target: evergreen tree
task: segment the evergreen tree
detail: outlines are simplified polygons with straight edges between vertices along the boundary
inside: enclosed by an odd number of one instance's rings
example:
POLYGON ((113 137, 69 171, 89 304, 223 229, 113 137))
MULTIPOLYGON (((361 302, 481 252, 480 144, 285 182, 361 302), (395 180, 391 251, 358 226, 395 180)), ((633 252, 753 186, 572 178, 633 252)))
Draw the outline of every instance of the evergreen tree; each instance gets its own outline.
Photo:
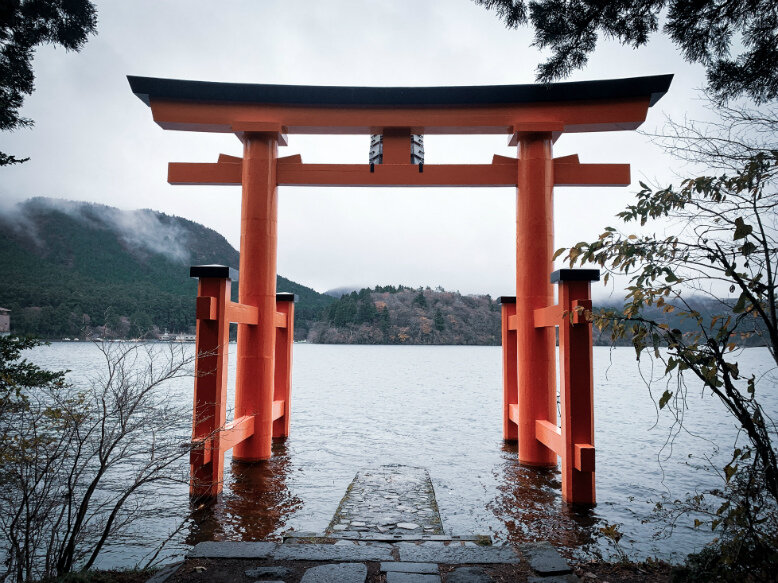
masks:
POLYGON ((364 289, 359 292, 359 300, 356 320, 358 324, 368 323, 372 323, 376 320, 377 311, 369 289, 364 289))
MULTIPOLYGON (((68 50, 80 51, 90 34, 94 34, 97 23, 97 16, 94 4, 87 0, 3 0, 0 4, 0 131, 9 131, 33 125, 31 119, 20 117, 19 112, 26 95, 32 94, 34 87, 34 74, 32 68, 32 60, 37 46, 42 44, 59 45, 68 50)), ((0 166, 14 164, 26 161, 0 151, 0 166)))
POLYGON ((149 336, 153 328, 153 322, 146 312, 139 310, 132 314, 130 321, 129 337, 133 338, 145 338, 149 336))
POLYGON ((384 307, 377 311, 377 317, 380 329, 383 335, 385 342, 388 342, 389 338, 390 328, 390 320, 388 308, 384 307))
POLYGON ((434 321, 434 325, 437 331, 442 331, 445 329, 445 320, 442 313, 439 308, 435 310, 434 321))
POLYGON ((541 49, 550 49, 551 57, 538 67, 537 77, 540 82, 548 82, 567 76, 587 63, 589 54, 595 50, 599 33, 634 48, 645 45, 653 34, 659 30, 660 15, 665 21, 662 31, 676 44, 686 61, 702 64, 706 68, 709 87, 718 98, 724 100, 745 95, 760 103, 778 98, 778 11, 774 0, 620 0, 605 2, 598 0, 532 0, 473 0, 489 9, 494 9, 510 29, 530 23, 535 31, 534 45, 541 49), (740 54, 733 55, 733 45, 742 48, 740 54))

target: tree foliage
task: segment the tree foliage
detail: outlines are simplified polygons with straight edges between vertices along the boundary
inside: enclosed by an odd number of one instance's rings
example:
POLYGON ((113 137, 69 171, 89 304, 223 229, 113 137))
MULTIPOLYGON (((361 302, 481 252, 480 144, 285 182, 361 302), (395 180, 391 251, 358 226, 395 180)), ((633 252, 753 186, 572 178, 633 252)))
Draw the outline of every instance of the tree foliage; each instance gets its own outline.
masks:
MULTIPOLYGON (((34 76, 32 65, 35 48, 42 44, 60 45, 67 50, 80 50, 86 42, 89 35, 96 31, 97 15, 93 2, 86 0, 4 0, 0 4, 0 131, 9 131, 32 125, 33 121, 19 115, 26 95, 32 94, 34 87, 34 76)), ((0 151, 0 166, 8 165, 27 161, 0 151)))
POLYGON ((758 154, 768 155, 772 151, 778 150, 778 102, 775 101, 755 107, 741 101, 734 103, 717 103, 711 95, 703 91, 701 96, 706 108, 716 113, 715 117, 705 121, 668 119, 663 131, 653 133, 643 132, 664 150, 676 158, 696 166, 701 166, 715 172, 734 174, 750 162, 751 158, 758 154))
POLYGON ((601 35, 618 41, 624 45, 636 48, 647 44, 651 35, 660 29, 660 19, 664 20, 661 30, 675 43, 686 61, 702 64, 706 70, 709 87, 720 100, 746 95, 758 102, 764 102, 778 97, 778 71, 774 66, 778 58, 778 11, 773 0, 642 0, 602 2, 591 0, 473 0, 478 4, 495 11, 508 27, 515 28, 529 23, 534 29, 534 44, 542 49, 550 49, 551 56, 537 68, 537 79, 543 83, 565 77, 586 64, 601 35), (732 55, 734 44, 743 44, 741 54, 732 55))
MULTIPOLYGON (((20 203, 12 212, 0 217, 0 265, 5 277, 0 289, 0 306, 10 309, 12 330, 18 334, 30 334, 46 338, 81 337, 88 335, 141 338, 152 331, 194 332, 194 307, 197 283, 188 276, 189 265, 214 263, 238 266, 239 254, 220 234, 192 221, 151 211, 125 211, 102 205, 37 198, 20 203)), ((296 293, 295 332, 297 338, 305 337, 311 324, 334 299, 280 276, 276 279, 278 291, 296 293)), ((233 283, 233 299, 237 299, 238 283, 233 283)))
POLYGON ((30 406, 28 394, 31 389, 38 387, 43 387, 48 391, 56 391, 64 385, 64 372, 57 372, 44 370, 26 360, 21 358, 22 351, 36 347, 42 344, 39 340, 30 338, 4 337, 0 336, 0 438, 4 443, 7 439, 7 428, 12 427, 15 417, 29 411, 30 406))
POLYGON ((499 343, 500 333, 500 307, 488 296, 463 296, 457 292, 437 291, 401 286, 376 286, 373 290, 365 289, 343 296, 324 311, 321 321, 311 327, 307 340, 316 343, 394 344, 416 344, 495 345, 499 343))
POLYGON ((180 463, 190 452, 179 444, 188 437, 191 415, 168 398, 164 384, 176 378, 190 375, 193 356, 180 346, 151 346, 114 344, 98 345, 96 351, 103 358, 104 370, 83 387, 65 383, 63 373, 46 371, 19 358, 21 349, 34 347, 39 343, 14 337, 0 338, 0 368, 3 374, 3 387, 18 387, 0 394, 0 405, 11 399, 13 414, 0 416, 0 532, 1 580, 30 581, 90 568, 109 542, 134 521, 155 516, 153 486, 185 480, 180 463))
MULTIPOLYGON (((778 521, 775 511, 778 500, 778 457, 775 449, 778 430, 761 402, 766 392, 775 392, 774 377, 759 378, 738 366, 738 352, 754 337, 759 337, 777 367, 778 325, 776 298, 778 266, 778 150, 751 154, 734 173, 685 179, 679 187, 653 188, 643 184, 635 203, 618 215, 625 223, 651 224, 656 220, 671 220, 674 234, 667 236, 626 234, 608 226, 596 241, 582 242, 557 254, 565 253, 570 265, 593 263, 605 270, 605 280, 615 273, 631 276, 623 310, 605 310, 593 315, 595 326, 609 330, 613 339, 629 338, 639 358, 647 352, 664 363, 668 386, 659 399, 658 406, 679 411, 687 405, 686 375, 694 376, 707 393, 717 397, 742 431, 745 441, 735 445, 732 457, 722 471, 726 489, 713 495, 723 502, 710 515, 712 528, 723 528, 730 538, 728 561, 762 556, 778 563, 778 556, 760 552, 778 543, 778 521), (686 333, 646 315, 650 307, 679 315, 692 325, 686 333), (717 313, 701 314, 689 299, 690 294, 707 294, 720 305, 717 313)), ((703 498, 691 502, 689 507, 700 512, 703 498)))

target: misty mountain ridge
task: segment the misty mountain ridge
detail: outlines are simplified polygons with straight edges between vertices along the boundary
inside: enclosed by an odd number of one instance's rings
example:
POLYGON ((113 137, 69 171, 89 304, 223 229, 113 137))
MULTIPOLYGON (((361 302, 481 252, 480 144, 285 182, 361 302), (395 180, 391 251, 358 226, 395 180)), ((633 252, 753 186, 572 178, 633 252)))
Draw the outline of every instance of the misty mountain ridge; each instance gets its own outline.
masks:
POLYGON ((364 287, 360 286, 350 286, 346 285, 327 290, 323 292, 324 294, 332 297, 338 299, 353 292, 358 292, 364 287))
POLYGON ((0 221, 4 228, 10 228, 17 240, 33 246, 41 256, 53 258, 52 254, 71 253, 72 249, 65 241, 57 237, 47 229, 54 216, 67 217, 76 225, 88 231, 102 231, 138 260, 144 261, 156 254, 162 255, 171 262, 186 265, 208 262, 216 257, 230 257, 230 266, 237 267, 239 253, 218 233, 190 220, 148 209, 124 210, 102 204, 44 197, 35 197, 16 205, 11 211, 0 216, 0 221))
MULTIPOLYGON (((0 306, 12 309, 12 325, 15 331, 51 337, 81 335, 85 329, 97 329, 111 319, 118 335, 153 327, 184 332, 193 332, 196 282, 188 276, 191 264, 222 264, 238 268, 240 255, 221 234, 193 221, 150 210, 127 211, 100 204, 37 197, 23 202, 0 216, 0 263, 4 276, 0 292, 0 306)), ((298 295, 296 320, 304 332, 307 321, 314 319, 332 299, 306 287, 279 276, 277 283, 278 290, 298 295)), ((238 284, 233 283, 233 296, 237 297, 238 284)))

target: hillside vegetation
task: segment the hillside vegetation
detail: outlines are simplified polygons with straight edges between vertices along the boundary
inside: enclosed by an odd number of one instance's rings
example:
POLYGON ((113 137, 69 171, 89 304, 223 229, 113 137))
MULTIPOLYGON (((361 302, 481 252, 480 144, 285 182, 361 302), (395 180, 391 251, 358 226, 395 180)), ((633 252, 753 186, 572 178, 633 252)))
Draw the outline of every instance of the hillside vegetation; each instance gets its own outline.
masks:
POLYGON ((324 311, 321 321, 313 325, 308 334, 308 342, 325 343, 391 344, 431 344, 500 345, 500 305, 489 296, 463 295, 442 290, 414 289, 403 286, 378 286, 373 289, 366 289, 343 296, 324 311))
MULTIPOLYGON (((220 234, 197 223, 150 210, 126 211, 102 205, 38 198, 19 204, 12 212, 0 216, 0 307, 11 309, 12 331, 47 338, 102 336, 130 338, 153 337, 162 332, 193 334, 196 281, 188 277, 190 264, 221 264, 238 267, 239 254, 220 234)), ((466 295, 438 289, 383 286, 351 292, 337 299, 279 276, 277 290, 296 293, 295 339, 319 343, 500 345, 500 304, 487 295, 466 295)), ((684 332, 694 330, 693 323, 655 308, 648 315, 684 332)), ((709 299, 690 299, 690 304, 703 315, 721 308, 709 299)), ((594 331, 594 344, 611 344, 609 331, 594 331)), ((761 339, 757 335, 743 342, 760 345, 761 339)), ((233 284, 233 299, 237 299, 238 284, 233 284)))
MULTIPOLYGON (((149 210, 127 211, 102 205, 42 198, 34 198, 18 205, 12 212, 0 216, 0 268, 2 275, 0 306, 12 309, 12 331, 49 338, 74 337, 90 334, 140 337, 155 331, 193 332, 196 282, 188 276, 190 264, 223 264, 238 268, 239 254, 220 234, 195 222, 149 210)), ((279 291, 292 292, 298 295, 295 321, 299 335, 305 336, 310 325, 333 299, 280 276, 276 284, 279 291)), ((233 296, 237 298, 237 285, 233 284, 233 296)))
MULTIPOLYGON (((310 328, 306 340, 315 343, 374 344, 428 344, 499 345, 501 341, 501 305, 488 295, 462 295, 457 292, 407 287, 400 285, 364 289, 343 296, 323 311, 321 319, 310 328)), ((655 307, 644 309, 643 315, 666 324, 687 336, 696 333, 695 322, 655 307)), ((735 301, 719 301, 701 297, 689 299, 689 306, 704 317, 721 311, 721 302, 733 306, 735 301)), ((608 346, 612 344, 631 346, 630 338, 622 338, 614 343, 609 329, 599 330, 595 328, 593 332, 594 345, 608 346)), ((762 338, 757 334, 738 340, 746 346, 763 345, 762 338)), ((601 305, 594 308, 619 308, 613 305, 601 305)))

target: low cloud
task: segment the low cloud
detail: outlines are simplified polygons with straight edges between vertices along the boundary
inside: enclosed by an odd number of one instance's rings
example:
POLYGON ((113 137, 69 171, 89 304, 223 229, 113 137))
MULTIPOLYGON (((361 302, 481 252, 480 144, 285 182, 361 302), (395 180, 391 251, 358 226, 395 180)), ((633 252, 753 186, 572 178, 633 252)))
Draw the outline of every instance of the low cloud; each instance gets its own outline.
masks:
POLYGON ((54 210, 65 214, 91 228, 98 229, 105 229, 115 232, 119 239, 127 248, 136 252, 161 254, 172 260, 183 264, 189 262, 190 256, 187 231, 180 223, 181 219, 145 209, 139 210, 127 211, 104 205, 60 199, 37 197, 18 204, 11 208, 0 209, 6 222, 16 231, 31 239, 38 245, 42 245, 42 240, 34 216, 42 210, 54 210))

